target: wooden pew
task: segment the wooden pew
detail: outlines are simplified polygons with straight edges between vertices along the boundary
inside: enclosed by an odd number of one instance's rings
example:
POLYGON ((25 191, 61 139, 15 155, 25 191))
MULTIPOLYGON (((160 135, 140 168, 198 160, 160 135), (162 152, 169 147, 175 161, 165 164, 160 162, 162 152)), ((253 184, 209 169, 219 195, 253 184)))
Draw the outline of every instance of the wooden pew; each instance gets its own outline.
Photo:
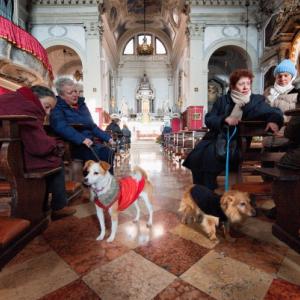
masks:
POLYGON ((44 207, 46 196, 46 184, 45 177, 60 170, 60 167, 49 170, 41 170, 38 172, 25 172, 23 160, 22 143, 19 136, 19 132, 18 121, 23 121, 36 118, 28 116, 0 116, 0 173, 4 176, 5 180, 9 183, 11 192, 11 217, 0 217, 0 269, 19 251, 24 247, 27 242, 40 233, 47 227, 48 221, 46 212, 44 211, 44 207))
MULTIPOLYGON (((61 140, 64 144, 65 151, 63 158, 65 169, 66 182, 65 185, 66 190, 68 199, 68 202, 75 198, 79 196, 83 193, 82 184, 81 184, 83 180, 82 175, 82 170, 83 166, 82 161, 76 159, 76 160, 72 159, 72 154, 71 156, 72 148, 72 144, 65 140, 61 140)), ((48 124, 44 124, 44 128, 47 134, 56 138, 60 138, 54 133, 52 127, 48 124)), ((72 124, 72 127, 79 130, 83 129, 85 127, 81 124, 72 124)))
POLYGON ((272 194, 276 207, 277 212, 276 215, 276 221, 272 228, 272 233, 278 238, 300 253, 300 239, 299 235, 300 221, 300 171, 279 168, 275 167, 276 168, 261 168, 256 171, 263 175, 268 176, 273 179, 272 186, 272 194))

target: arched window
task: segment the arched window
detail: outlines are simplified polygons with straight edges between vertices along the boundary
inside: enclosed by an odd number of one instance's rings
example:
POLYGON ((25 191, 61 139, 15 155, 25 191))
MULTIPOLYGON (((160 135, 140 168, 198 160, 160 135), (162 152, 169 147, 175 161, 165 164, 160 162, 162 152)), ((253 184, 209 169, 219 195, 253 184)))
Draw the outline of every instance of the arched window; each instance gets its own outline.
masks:
POLYGON ((166 52, 167 54, 166 49, 162 42, 157 38, 156 37, 155 52, 157 54, 166 54, 166 52))
POLYGON ((134 38, 132 38, 126 45, 124 49, 124 50, 123 54, 128 55, 130 55, 134 54, 134 38))
POLYGON ((126 44, 124 48, 123 55, 132 55, 137 54, 137 45, 141 45, 144 41, 144 37, 146 38, 146 42, 149 46, 151 44, 154 48, 153 54, 162 55, 166 55, 167 51, 165 46, 161 40, 154 35, 147 33, 148 34, 143 34, 139 33, 130 39, 126 44))

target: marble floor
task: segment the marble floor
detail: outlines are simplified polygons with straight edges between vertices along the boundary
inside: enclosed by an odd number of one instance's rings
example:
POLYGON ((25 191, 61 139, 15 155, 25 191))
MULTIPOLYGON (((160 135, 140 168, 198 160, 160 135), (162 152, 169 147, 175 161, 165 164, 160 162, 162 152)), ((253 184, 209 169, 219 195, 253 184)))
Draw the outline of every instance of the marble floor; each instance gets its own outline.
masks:
MULTIPOLYGON (((293 300, 300 299, 300 256, 278 240, 271 233, 272 222, 261 216, 249 219, 238 232, 234 232, 237 242, 229 243, 220 238, 219 242, 213 243, 202 234, 196 226, 191 227, 180 224, 177 210, 183 189, 191 183, 191 177, 188 171, 169 161, 164 157, 158 145, 153 142, 144 141, 133 145, 130 158, 115 170, 119 176, 127 174, 132 166, 137 164, 147 171, 155 188, 154 211, 154 226, 150 229, 146 227, 147 214, 144 206, 141 221, 137 224, 133 223, 134 210, 129 209, 120 215, 118 232, 115 242, 95 241, 99 233, 99 228, 93 204, 89 203, 87 193, 70 203, 77 208, 77 215, 50 223, 49 227, 42 235, 37 237, 0 272, 0 299, 6 300, 57 299, 102 299, 113 300, 138 299, 145 300, 180 299, 257 300, 261 299, 270 300, 280 299, 293 300)), ((271 199, 262 199, 258 204, 265 207, 273 205, 271 199)))

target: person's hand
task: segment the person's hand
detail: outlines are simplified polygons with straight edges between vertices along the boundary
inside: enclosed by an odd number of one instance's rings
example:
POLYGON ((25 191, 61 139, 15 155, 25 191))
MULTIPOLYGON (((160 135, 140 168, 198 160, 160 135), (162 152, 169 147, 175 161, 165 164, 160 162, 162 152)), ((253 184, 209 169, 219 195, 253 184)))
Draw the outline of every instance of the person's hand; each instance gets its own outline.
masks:
POLYGON ((111 137, 108 142, 111 146, 112 145, 114 144, 114 141, 111 137))
POLYGON ((225 120, 225 124, 226 122, 229 126, 233 126, 238 125, 238 124, 240 120, 234 117, 227 117, 225 120))
POLYGON ((272 122, 269 122, 266 127, 265 130, 266 131, 270 130, 275 133, 277 133, 279 130, 279 128, 277 124, 272 122))
POLYGON ((93 142, 93 141, 88 138, 85 138, 85 139, 82 143, 88 147, 92 146, 93 142))
POLYGON ((65 149, 64 144, 62 143, 58 143, 55 148, 53 152, 54 154, 55 155, 59 157, 62 157, 64 155, 65 149))

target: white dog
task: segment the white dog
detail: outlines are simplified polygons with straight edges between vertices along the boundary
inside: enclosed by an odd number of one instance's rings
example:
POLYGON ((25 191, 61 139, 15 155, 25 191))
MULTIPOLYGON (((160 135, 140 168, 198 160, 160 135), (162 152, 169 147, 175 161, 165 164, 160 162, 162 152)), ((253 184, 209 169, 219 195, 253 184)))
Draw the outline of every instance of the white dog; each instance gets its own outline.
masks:
POLYGON ((152 226, 153 209, 150 200, 153 189, 145 171, 138 167, 134 168, 133 172, 130 176, 120 179, 118 182, 115 177, 109 173, 110 165, 106 162, 103 161, 97 162, 90 160, 85 163, 84 170, 88 172, 84 179, 85 184, 89 186, 91 190, 91 200, 95 202, 97 216, 99 220, 101 233, 97 238, 97 240, 103 240, 105 235, 105 229, 104 210, 108 210, 111 217, 111 233, 106 242, 111 242, 115 239, 118 223, 118 212, 123 210, 130 206, 133 202, 136 208, 136 215, 134 222, 140 221, 140 209, 136 200, 141 197, 144 201, 149 213, 149 218, 147 224, 148 227, 152 226))

